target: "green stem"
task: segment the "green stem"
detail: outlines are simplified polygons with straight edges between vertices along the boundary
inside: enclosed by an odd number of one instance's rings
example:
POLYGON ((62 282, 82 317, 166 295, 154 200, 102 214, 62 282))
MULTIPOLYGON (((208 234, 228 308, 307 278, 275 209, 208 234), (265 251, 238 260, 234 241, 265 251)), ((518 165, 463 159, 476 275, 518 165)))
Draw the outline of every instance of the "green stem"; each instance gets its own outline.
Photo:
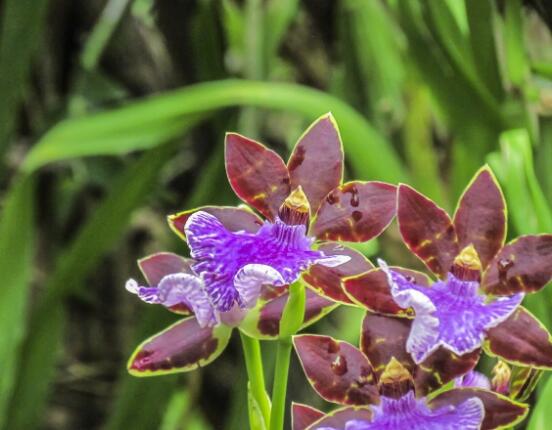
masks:
POLYGON ((291 336, 287 336, 279 339, 278 343, 276 363, 272 396, 272 410, 269 430, 283 430, 284 426, 284 421, 286 401, 286 395, 288 379, 288 375, 290 360, 292 345, 291 336))
POLYGON ((270 418, 270 406, 266 392, 260 344, 258 340, 250 337, 241 332, 240 332, 247 372, 250 386, 251 394, 259 406, 265 423, 268 423, 270 418))

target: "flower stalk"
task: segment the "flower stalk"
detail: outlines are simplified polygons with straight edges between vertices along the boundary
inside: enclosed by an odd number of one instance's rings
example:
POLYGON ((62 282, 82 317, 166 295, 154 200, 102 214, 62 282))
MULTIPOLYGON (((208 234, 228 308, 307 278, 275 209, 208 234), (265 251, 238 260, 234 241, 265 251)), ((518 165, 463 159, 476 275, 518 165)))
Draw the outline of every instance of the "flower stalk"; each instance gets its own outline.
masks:
MULTIPOLYGON (((258 406, 263 419, 264 423, 268 423, 270 419, 271 409, 265 386, 265 382, 260 344, 258 340, 250 337, 240 331, 241 340, 248 377, 251 396, 258 406)), ((249 410, 250 417, 255 411, 249 410)))
POLYGON ((277 352, 272 395, 272 407, 269 430, 283 430, 286 402, 286 397, 290 359, 292 347, 292 337, 300 328, 303 322, 305 311, 306 294, 305 287, 300 281, 293 283, 290 287, 290 291, 289 298, 282 315, 280 334, 277 347, 277 352))

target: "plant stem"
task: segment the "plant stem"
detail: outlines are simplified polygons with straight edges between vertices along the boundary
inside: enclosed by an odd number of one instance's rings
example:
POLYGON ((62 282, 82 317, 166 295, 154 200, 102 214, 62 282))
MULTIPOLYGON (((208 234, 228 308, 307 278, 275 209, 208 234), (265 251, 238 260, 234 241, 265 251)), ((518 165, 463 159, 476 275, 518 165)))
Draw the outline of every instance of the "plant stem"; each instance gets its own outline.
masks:
POLYGON ((288 376, 292 344, 290 335, 279 339, 278 344, 272 396, 272 410, 269 430, 283 430, 284 422, 288 376))
POLYGON ((260 345, 259 341, 248 336, 241 332, 240 332, 247 372, 250 386, 251 394, 258 404, 265 422, 268 423, 270 418, 270 406, 266 392, 263 369, 262 359, 260 345))

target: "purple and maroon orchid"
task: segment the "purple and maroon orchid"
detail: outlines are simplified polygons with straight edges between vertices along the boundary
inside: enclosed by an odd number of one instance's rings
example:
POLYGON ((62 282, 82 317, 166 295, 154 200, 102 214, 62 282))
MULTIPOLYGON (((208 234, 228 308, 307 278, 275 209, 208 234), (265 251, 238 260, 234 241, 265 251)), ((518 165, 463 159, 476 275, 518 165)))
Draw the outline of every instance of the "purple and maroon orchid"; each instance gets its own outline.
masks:
MULTIPOLYGON (((514 425, 525 417, 528 410, 527 406, 489 389, 488 382, 483 375, 471 373, 458 379, 455 387, 440 386, 441 390, 434 395, 428 397, 427 370, 415 363, 406 349, 406 339, 405 326, 396 319, 368 313, 363 322, 360 349, 327 336, 311 335, 294 336, 294 345, 306 375, 315 391, 324 399, 343 407, 327 414, 302 404, 293 404, 293 430, 390 430, 409 427, 414 430, 490 430, 514 425)), ((455 372, 454 366, 444 370, 449 381, 455 372)))
POLYGON ((406 185, 400 185, 398 191, 397 219, 403 240, 408 247, 438 279, 434 282, 421 273, 388 266, 380 260, 380 268, 346 279, 343 284, 344 290, 353 301, 373 312, 404 318, 410 326, 406 348, 417 364, 424 364, 436 354, 448 353, 460 357, 460 361, 472 361, 482 346, 492 355, 496 355, 511 363, 543 369, 552 367, 552 343, 549 333, 521 304, 525 294, 538 291, 552 279, 552 234, 523 236, 505 245, 506 229, 506 209, 502 192, 489 167, 484 167, 475 176, 461 198, 453 218, 431 200, 406 185))
POLYGON ((142 285, 130 278, 125 287, 147 303, 159 304, 174 312, 193 315, 143 343, 130 359, 129 368, 133 374, 144 376, 166 372, 185 371, 207 364, 223 352, 234 326, 255 338, 276 338, 279 334, 279 323, 289 295, 288 286, 302 278, 313 288, 307 291, 303 325, 310 324, 337 306, 336 300, 350 302, 341 289, 341 279, 372 269, 372 264, 360 253, 335 241, 363 242, 376 237, 389 225, 396 213, 396 186, 380 182, 350 182, 343 184, 343 151, 338 129, 332 116, 326 115, 315 122, 298 141, 287 164, 277 154, 260 143, 233 133, 227 134, 225 151, 226 169, 230 184, 240 198, 267 219, 263 220, 249 207, 224 207, 206 206, 169 216, 169 225, 189 245, 191 258, 186 259, 174 254, 162 253, 141 260, 139 264, 148 285, 142 285), (312 289, 324 292, 331 300, 316 294, 312 289))

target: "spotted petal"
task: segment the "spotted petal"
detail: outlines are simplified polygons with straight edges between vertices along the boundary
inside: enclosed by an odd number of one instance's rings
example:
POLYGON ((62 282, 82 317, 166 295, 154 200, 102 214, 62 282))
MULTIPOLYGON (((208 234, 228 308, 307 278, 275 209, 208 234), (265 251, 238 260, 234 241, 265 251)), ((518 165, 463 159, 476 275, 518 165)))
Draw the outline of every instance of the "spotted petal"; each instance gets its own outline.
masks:
POLYGON ((479 351, 460 356, 440 347, 417 367, 414 363, 411 356, 406 350, 406 342, 411 329, 412 320, 404 318, 393 318, 385 316, 367 313, 363 321, 361 337, 361 349, 369 359, 378 377, 393 356, 413 374, 416 392, 419 396, 427 394, 441 387, 453 379, 465 374, 475 367, 479 358, 479 351))
POLYGON ((336 243, 331 242, 321 245, 318 249, 328 256, 335 255, 344 255, 350 258, 348 262, 332 268, 319 264, 311 266, 308 271, 303 274, 303 279, 316 291, 326 297, 338 302, 350 304, 351 300, 347 296, 343 290, 341 283, 344 278, 362 273, 373 268, 372 263, 358 251, 336 243))
MULTIPOLYGON (((375 268, 359 275, 346 278, 343 282, 343 288, 354 303, 364 307, 370 311, 389 315, 406 316, 410 315, 409 310, 403 308, 397 304, 392 295, 387 276, 381 268, 375 268)), ((406 269, 393 267, 393 270, 404 275, 408 279, 414 280, 415 284, 426 287, 430 286, 430 279, 423 273, 406 269)))
POLYGON ((461 198, 454 216, 454 224, 458 237, 460 249, 473 244, 480 258, 483 268, 487 266, 492 259, 503 246, 506 234, 506 208, 503 194, 494 175, 488 166, 484 166, 476 174, 466 189, 461 198))
POLYGON ((273 220, 277 216, 279 207, 291 191, 289 174, 286 166, 280 156, 260 143, 235 133, 228 133, 226 137, 225 156, 226 169, 229 181, 236 194, 246 203, 255 208, 267 218, 273 220))
POLYGON ((488 331, 488 339, 485 345, 485 349, 492 355, 496 355, 512 363, 522 366, 529 366, 533 368, 548 369, 552 369, 552 338, 546 328, 528 311, 524 307, 520 307, 502 323, 488 331))
POLYGON ((190 371, 208 364, 218 357, 225 348, 229 340, 232 329, 221 324, 215 327, 201 327, 194 316, 180 321, 142 343, 131 356, 128 363, 128 371, 135 376, 152 376, 190 371))
POLYGON ((294 337, 293 342, 304 371, 311 384, 320 396, 328 401, 345 405, 363 405, 370 404, 380 401, 371 365, 367 358, 355 347, 345 342, 335 340, 327 336, 301 335, 294 337))
POLYGON ((432 272, 440 276, 444 277, 449 270, 454 259, 459 251, 458 240, 454 226, 448 214, 432 201, 407 185, 401 184, 398 190, 398 202, 397 215, 400 232, 405 243, 411 251, 421 259, 432 272))
POLYGON ((292 189, 301 186, 308 198, 311 210, 315 213, 325 196, 342 182, 343 170, 343 148, 337 125, 331 114, 326 114, 314 122, 299 139, 287 164, 290 176, 292 189))
MULTIPOLYGON (((258 305, 249 311, 240 325, 240 330, 252 337, 256 338, 269 340, 278 338, 280 331, 280 322, 289 294, 286 292, 258 305)), ((305 328, 317 321, 336 308, 338 304, 319 295, 310 289, 306 290, 306 299, 304 321, 301 329, 305 328)))
POLYGON ((458 405, 463 403, 470 399, 476 398, 483 403, 485 413, 483 422, 481 428, 483 430, 500 429, 513 426, 521 421, 526 415, 528 411, 527 405, 512 400, 499 394, 486 390, 474 388, 456 388, 440 394, 430 401, 430 407, 435 408, 439 408, 446 407, 450 405, 458 405))
POLYGON ((395 215, 396 211, 396 186, 381 182, 364 182, 354 181, 342 185, 330 192, 321 205, 313 221, 311 228, 312 234, 318 238, 324 240, 359 242, 365 242, 381 234, 390 223, 395 215))
POLYGON ((537 292, 552 280, 552 234, 544 234, 542 235, 534 235, 522 236, 506 245, 496 256, 490 264, 482 279, 482 286, 489 293, 500 295, 508 295, 520 292, 537 292))

